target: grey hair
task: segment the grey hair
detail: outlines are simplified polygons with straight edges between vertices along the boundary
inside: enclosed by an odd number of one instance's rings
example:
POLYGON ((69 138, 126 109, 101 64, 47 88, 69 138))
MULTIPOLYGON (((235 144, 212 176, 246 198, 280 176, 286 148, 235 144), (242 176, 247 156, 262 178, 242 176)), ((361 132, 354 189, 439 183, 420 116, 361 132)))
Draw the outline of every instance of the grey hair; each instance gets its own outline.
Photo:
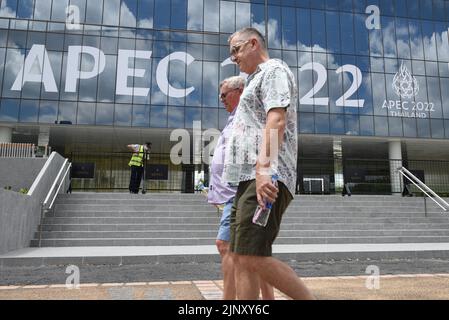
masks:
POLYGON ((228 78, 227 78, 222 81, 219 86, 220 88, 224 85, 225 85, 231 89, 243 88, 245 84, 245 80, 243 77, 239 76, 233 76, 228 78))
POLYGON ((232 39, 233 38, 238 35, 242 35, 246 37, 249 37, 254 36, 258 39, 261 46, 264 50, 267 50, 267 48, 264 36, 256 29, 254 28, 248 27, 239 30, 234 33, 228 38, 228 41, 229 43, 232 39))

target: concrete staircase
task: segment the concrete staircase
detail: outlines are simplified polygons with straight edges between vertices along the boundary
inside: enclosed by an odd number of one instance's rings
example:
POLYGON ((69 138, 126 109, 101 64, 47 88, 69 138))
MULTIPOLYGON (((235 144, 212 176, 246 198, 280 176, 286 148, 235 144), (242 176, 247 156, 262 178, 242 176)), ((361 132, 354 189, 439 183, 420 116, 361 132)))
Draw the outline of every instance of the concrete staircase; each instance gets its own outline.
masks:
MULTIPOLYGON (((47 214, 42 223, 41 247, 37 247, 40 235, 37 231, 30 247, 11 252, 0 256, 0 267, 59 265, 122 265, 160 263, 220 262, 220 257, 215 246, 215 241, 220 217, 214 207, 206 203, 206 197, 198 194, 159 194, 133 195, 122 193, 75 193, 58 197, 54 212, 47 214)), ((284 216, 280 233, 273 247, 273 255, 283 260, 311 261, 353 259, 378 259, 405 258, 409 259, 432 258, 449 258, 449 214, 445 213, 431 201, 427 200, 427 216, 423 198, 404 198, 397 196, 302 196, 295 197, 284 216)))
MULTIPOLYGON (((105 246, 172 246, 213 245, 217 232, 219 217, 215 208, 207 204, 204 195, 180 194, 158 194, 136 195, 107 193, 101 194, 80 193, 69 195, 63 195, 57 201, 54 213, 46 215, 42 227, 42 247, 105 246)), ((403 198, 395 196, 354 196, 350 197, 332 196, 299 196, 292 201, 284 217, 281 230, 275 244, 289 245, 310 244, 383 243, 410 243, 449 242, 449 215, 440 210, 431 200, 427 200, 427 216, 425 216, 424 202, 423 198, 403 198)), ((32 248, 38 246, 39 231, 31 243, 32 248)))

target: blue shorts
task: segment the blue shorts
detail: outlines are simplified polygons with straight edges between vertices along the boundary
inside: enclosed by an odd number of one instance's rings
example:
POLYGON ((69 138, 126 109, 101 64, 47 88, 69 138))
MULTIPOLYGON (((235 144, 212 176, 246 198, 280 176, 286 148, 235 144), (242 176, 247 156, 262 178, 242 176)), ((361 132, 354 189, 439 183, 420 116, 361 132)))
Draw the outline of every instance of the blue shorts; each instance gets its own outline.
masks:
POLYGON ((219 230, 218 231, 217 240, 221 240, 223 241, 230 242, 230 219, 231 211, 234 199, 231 199, 225 204, 220 222, 219 230))

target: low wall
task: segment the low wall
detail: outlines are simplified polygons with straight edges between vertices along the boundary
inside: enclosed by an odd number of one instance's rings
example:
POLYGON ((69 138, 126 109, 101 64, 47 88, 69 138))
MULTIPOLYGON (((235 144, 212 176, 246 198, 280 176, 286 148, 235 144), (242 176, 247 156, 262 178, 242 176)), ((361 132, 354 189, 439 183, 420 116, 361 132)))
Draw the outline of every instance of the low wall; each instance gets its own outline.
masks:
POLYGON ((31 186, 40 171, 43 167, 47 159, 41 158, 0 158, 0 189, 4 189, 4 187, 11 186, 11 190, 18 191, 22 188, 30 189, 31 186))
POLYGON ((41 204, 45 199, 65 159, 57 153, 53 152, 41 169, 36 178, 30 187, 28 194, 22 194, 17 192, 0 189, 0 254, 19 249, 29 247, 30 243, 39 227, 41 212, 41 204))

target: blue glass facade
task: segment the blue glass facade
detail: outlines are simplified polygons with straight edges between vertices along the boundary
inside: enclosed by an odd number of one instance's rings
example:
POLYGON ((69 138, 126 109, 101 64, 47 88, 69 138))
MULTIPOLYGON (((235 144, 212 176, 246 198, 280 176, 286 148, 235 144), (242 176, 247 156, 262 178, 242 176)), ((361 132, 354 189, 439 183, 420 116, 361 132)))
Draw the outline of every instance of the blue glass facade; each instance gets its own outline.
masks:
POLYGON ((298 108, 299 134, 424 138, 449 139, 449 0, 313 0, 260 0, 256 1, 176 0, 0 0, 0 123, 51 124, 69 121, 74 125, 156 128, 192 128, 193 121, 201 121, 203 128, 222 128, 228 116, 218 100, 218 85, 221 80, 239 72, 229 61, 228 37, 237 29, 248 26, 257 27, 266 37, 271 57, 281 59, 288 64, 297 77, 299 91, 298 108))

